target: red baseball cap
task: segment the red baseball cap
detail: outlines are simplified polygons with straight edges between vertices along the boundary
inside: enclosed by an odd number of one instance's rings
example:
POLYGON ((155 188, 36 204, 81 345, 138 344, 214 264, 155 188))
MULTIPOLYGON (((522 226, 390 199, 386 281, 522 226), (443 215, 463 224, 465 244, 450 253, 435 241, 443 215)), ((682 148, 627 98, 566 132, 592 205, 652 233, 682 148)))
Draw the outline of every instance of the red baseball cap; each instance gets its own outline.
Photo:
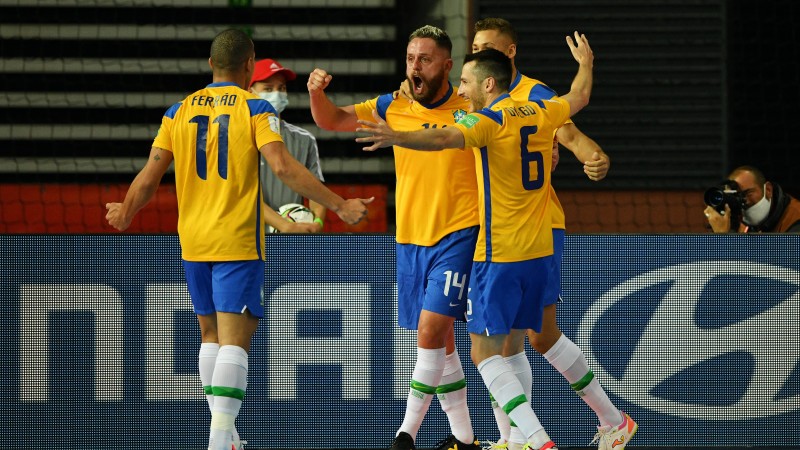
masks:
POLYGON ((265 80, 277 73, 283 72, 288 82, 296 79, 296 75, 293 71, 282 66, 276 61, 272 59, 264 59, 255 63, 255 68, 253 76, 249 86, 250 87, 256 82, 265 80))

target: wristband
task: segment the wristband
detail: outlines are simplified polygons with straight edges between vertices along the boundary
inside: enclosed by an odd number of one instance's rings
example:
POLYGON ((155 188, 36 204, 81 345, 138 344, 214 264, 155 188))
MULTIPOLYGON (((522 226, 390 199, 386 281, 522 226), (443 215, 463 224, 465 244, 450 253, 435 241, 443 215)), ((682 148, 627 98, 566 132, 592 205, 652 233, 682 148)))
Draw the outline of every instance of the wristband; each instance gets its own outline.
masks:
POLYGON ((324 227, 324 223, 322 218, 318 217, 316 217, 313 222, 316 223, 317 223, 321 226, 319 227, 324 227))

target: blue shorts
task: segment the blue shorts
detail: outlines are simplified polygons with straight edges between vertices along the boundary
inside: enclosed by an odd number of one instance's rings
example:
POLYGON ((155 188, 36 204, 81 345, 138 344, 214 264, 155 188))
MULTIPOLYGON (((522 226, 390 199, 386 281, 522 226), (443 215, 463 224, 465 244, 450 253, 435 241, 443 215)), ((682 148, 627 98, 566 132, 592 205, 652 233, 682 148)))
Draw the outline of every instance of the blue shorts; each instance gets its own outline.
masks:
POLYGON ((217 312, 242 313, 248 309, 253 316, 260 318, 264 318, 264 261, 260 260, 224 262, 192 262, 183 260, 183 264, 189 292, 196 315, 208 315, 217 312))
POLYGON ((564 249, 565 237, 565 230, 553 228, 553 233, 554 259, 553 270, 551 273, 551 277, 548 281, 548 292, 545 298, 545 307, 562 301, 561 294, 561 275, 562 261, 564 249))
POLYGON ((469 277, 479 228, 475 226, 451 233, 431 247, 408 244, 397 244, 398 323, 400 327, 412 330, 417 330, 421 310, 427 310, 465 321, 466 317, 469 277))
POLYGON ((548 282, 554 270, 555 258, 550 256, 517 262, 500 263, 488 262, 473 262, 472 287, 470 291, 470 309, 467 316, 467 328, 470 333, 488 335, 509 334, 511 329, 532 329, 537 332, 541 331, 543 313, 549 291, 548 282))

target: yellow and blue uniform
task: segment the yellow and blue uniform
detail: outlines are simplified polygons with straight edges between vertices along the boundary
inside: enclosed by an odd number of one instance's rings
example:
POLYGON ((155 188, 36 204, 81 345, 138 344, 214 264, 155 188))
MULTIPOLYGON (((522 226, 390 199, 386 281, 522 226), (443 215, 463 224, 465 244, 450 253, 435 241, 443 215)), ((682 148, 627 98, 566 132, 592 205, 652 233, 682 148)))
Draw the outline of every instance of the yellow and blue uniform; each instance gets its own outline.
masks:
MULTIPOLYGON (((521 102, 527 101, 538 102, 556 97, 557 93, 548 86, 538 80, 530 78, 518 72, 509 89, 509 95, 513 100, 521 102)), ((551 184, 550 194, 552 205, 552 226, 556 229, 565 229, 565 215, 562 207, 554 190, 551 184)), ((565 123, 573 123, 569 118, 565 123)))
MULTIPOLYGON (((474 202, 477 194, 472 153, 463 149, 446 149, 440 152, 423 152, 395 146, 394 151, 396 178, 396 239, 398 243, 426 246, 434 245, 446 234, 479 224, 474 202)), ((457 95, 451 85, 448 93, 435 104, 427 105, 418 102, 410 103, 403 99, 392 100, 392 94, 386 94, 374 99, 355 105, 356 114, 360 120, 373 121, 372 110, 377 110, 378 114, 395 130, 408 131, 452 126, 465 115, 470 103, 457 95)))
POLYGON ((504 93, 488 107, 466 116, 455 126, 463 133, 466 145, 474 148, 479 194, 480 231, 474 255, 472 305, 468 328, 472 333, 505 334, 512 328, 541 328, 541 312, 547 289, 547 280, 551 277, 553 246, 551 202, 549 192, 553 134, 569 117, 569 105, 564 99, 556 98, 534 102, 517 102, 504 93))
MULTIPOLYGON (((550 288, 546 305, 557 303, 561 300, 561 266, 565 237, 565 213, 554 189, 551 184, 550 190, 551 218, 553 231, 554 253, 556 267, 553 278, 548 284, 550 288)), ((509 89, 509 94, 513 100, 538 102, 555 97, 557 93, 548 86, 538 80, 529 78, 518 71, 509 89)), ((570 118, 564 124, 572 123, 570 118)))
POLYGON ((256 316, 263 316, 263 305, 259 313, 263 285, 263 260, 265 243, 261 205, 262 194, 259 179, 259 148, 271 142, 281 141, 277 115, 269 103, 229 82, 211 84, 172 106, 165 113, 153 146, 173 152, 179 214, 178 231, 190 294, 197 314, 208 314, 215 311, 240 312, 246 305, 256 316), (212 271, 223 280, 212 281, 212 271), (238 297, 246 297, 244 304, 238 297))
POLYGON ((259 184, 259 148, 268 143, 281 140, 279 129, 270 127, 270 118, 277 119, 274 109, 269 103, 231 83, 214 83, 190 95, 185 99, 169 108, 163 117, 161 127, 152 146, 173 152, 179 213, 178 227, 183 259, 190 261, 229 261, 263 259, 264 237, 261 214, 261 190, 259 184))
MULTIPOLYGON (((436 152, 420 151, 394 146, 396 180, 396 220, 398 307, 398 323, 403 328, 416 329, 421 310, 428 310, 464 320, 467 303, 466 296, 478 224, 477 203, 477 190, 473 155, 465 149, 447 149, 436 152)), ((359 119, 373 121, 373 109, 395 130, 411 131, 452 126, 466 114, 470 103, 458 96, 450 84, 447 93, 433 104, 411 103, 404 99, 393 99, 390 93, 353 106, 359 119)))

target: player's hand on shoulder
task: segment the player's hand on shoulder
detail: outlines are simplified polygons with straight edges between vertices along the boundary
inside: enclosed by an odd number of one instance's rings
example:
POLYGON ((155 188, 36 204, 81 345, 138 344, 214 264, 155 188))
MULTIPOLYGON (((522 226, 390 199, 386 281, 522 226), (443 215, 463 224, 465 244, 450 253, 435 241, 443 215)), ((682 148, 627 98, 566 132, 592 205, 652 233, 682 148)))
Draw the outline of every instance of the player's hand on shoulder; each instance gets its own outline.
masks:
POLYGON ((368 211, 366 205, 370 203, 374 200, 374 196, 367 199, 362 199, 358 198, 354 199, 348 199, 343 202, 339 208, 335 211, 340 218, 345 222, 352 225, 359 223, 366 215, 368 211))
POLYGON ((315 68, 310 74, 308 79, 307 86, 309 93, 313 93, 315 92, 322 91, 327 88, 330 83, 332 79, 332 75, 328 74, 325 70, 319 68, 315 68))
POLYGON ((606 153, 594 152, 591 159, 584 162, 583 170, 590 180, 595 181, 599 181, 605 178, 610 168, 610 159, 606 153))
POLYGON ((411 93, 410 83, 406 78, 400 85, 398 90, 394 91, 392 95, 393 99, 404 98, 410 103, 414 103, 414 99, 411 93))

